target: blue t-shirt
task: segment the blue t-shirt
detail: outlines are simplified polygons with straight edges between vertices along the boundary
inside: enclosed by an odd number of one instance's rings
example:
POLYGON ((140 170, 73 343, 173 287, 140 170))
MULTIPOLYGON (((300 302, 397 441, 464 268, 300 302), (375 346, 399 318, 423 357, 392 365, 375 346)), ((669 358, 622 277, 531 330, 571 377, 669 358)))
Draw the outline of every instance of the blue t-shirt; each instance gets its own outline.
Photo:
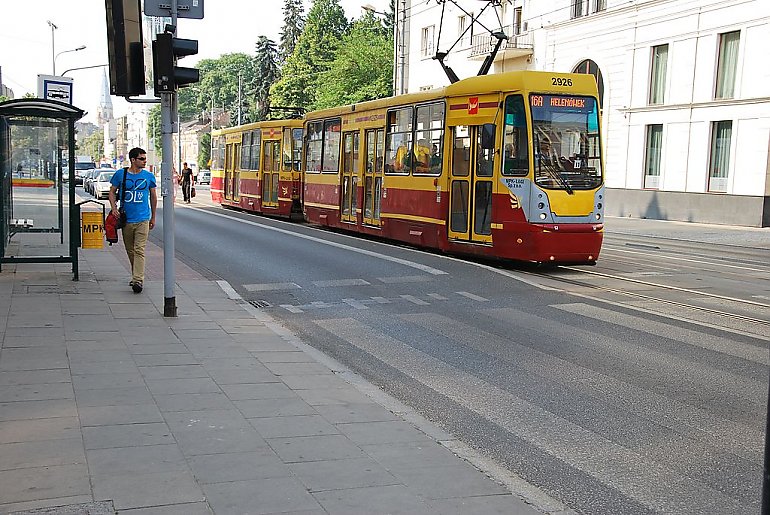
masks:
MULTIPOLYGON (((150 199, 150 189, 156 188, 156 180, 154 175, 146 170, 143 170, 138 173, 128 173, 126 179, 126 188, 124 209, 126 213, 128 223, 135 223, 150 220, 151 216, 150 199)), ((116 171, 113 175, 110 182, 113 186, 117 188, 116 197, 119 201, 121 197, 120 189, 122 186, 123 176, 127 169, 123 168, 116 171)))

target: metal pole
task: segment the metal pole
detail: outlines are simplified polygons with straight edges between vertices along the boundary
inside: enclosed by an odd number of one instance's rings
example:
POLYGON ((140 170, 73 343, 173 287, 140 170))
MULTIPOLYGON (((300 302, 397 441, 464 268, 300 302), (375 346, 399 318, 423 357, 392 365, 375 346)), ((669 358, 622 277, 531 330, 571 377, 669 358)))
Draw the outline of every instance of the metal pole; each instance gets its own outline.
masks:
POLYGON ((55 68, 55 37, 54 33, 57 26, 53 23, 50 21, 48 21, 48 25, 49 24, 51 28, 52 46, 52 75, 54 76, 56 75, 55 68))
MULTIPOLYGON (((162 146, 161 185, 161 194, 163 198, 163 244, 164 266, 164 317, 177 317, 177 309, 175 301, 175 275, 174 266, 175 250, 174 227, 174 184, 172 175, 173 159, 173 137, 174 127, 173 121, 177 118, 174 109, 176 92, 161 92, 161 124, 162 146)), ((177 0, 171 0, 171 10, 172 24, 176 31, 177 17, 177 0)))
POLYGON ((175 249, 174 232, 174 184, 172 180, 173 152, 172 115, 172 98, 175 93, 161 93, 161 123, 162 145, 161 186, 161 193, 163 201, 163 245, 164 267, 164 317, 177 317, 174 287, 175 283, 174 266, 175 249))
POLYGON ((241 125, 241 119, 242 109, 241 100, 242 80, 242 76, 240 71, 238 74, 238 108, 237 125, 241 125))

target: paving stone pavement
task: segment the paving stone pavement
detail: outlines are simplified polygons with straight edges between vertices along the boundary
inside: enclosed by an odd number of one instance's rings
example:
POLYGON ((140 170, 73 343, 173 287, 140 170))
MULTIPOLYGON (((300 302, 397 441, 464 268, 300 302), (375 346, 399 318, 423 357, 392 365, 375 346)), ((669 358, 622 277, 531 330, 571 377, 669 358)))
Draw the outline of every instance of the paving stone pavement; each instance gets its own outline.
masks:
POLYGON ((567 513, 562 505, 478 456, 461 443, 344 367, 303 343, 265 314, 176 260, 176 318, 163 318, 162 251, 150 243, 145 291, 137 296, 128 287, 127 263, 122 246, 80 252, 80 280, 73 283, 69 264, 4 264, 0 284, 0 513, 179 515, 218 514, 508 514, 567 513))

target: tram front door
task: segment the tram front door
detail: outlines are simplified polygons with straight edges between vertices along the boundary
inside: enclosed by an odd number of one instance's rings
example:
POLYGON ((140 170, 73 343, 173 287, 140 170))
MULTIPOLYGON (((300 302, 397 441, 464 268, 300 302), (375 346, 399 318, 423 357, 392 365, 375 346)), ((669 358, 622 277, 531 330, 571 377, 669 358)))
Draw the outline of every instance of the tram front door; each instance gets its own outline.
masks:
POLYGON ((495 126, 491 124, 474 126, 457 126, 452 128, 452 151, 450 171, 449 228, 448 236, 450 240, 480 243, 491 243, 492 198, 494 177, 494 152, 495 126))

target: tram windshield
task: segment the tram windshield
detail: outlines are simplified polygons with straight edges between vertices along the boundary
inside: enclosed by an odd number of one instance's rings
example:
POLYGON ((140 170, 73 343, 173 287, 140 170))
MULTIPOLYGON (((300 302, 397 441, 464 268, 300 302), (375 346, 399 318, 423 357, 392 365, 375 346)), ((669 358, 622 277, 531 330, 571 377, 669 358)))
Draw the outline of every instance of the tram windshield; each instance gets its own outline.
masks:
POLYGON ((597 101, 593 98, 587 96, 531 94, 530 101, 532 121, 534 173, 535 183, 544 188, 565 190, 571 194, 575 190, 587 190, 599 187, 602 181, 597 101))

